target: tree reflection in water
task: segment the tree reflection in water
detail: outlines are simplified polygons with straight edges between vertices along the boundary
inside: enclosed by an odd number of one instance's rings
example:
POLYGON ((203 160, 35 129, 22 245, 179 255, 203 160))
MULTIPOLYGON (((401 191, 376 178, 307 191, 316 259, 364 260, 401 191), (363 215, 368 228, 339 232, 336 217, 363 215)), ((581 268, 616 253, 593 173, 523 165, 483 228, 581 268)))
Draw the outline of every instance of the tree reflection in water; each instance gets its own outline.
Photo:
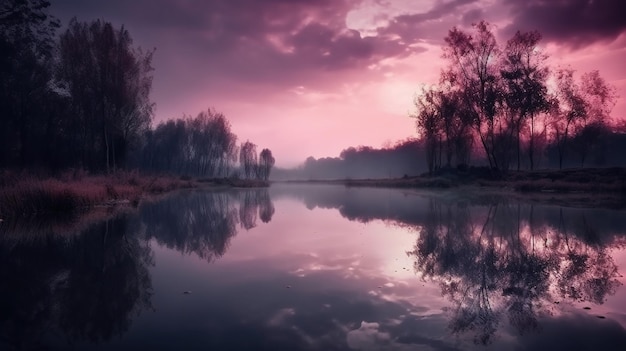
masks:
POLYGON ((443 203, 433 198, 429 203, 429 214, 419 230, 419 236, 413 251, 407 253, 415 258, 414 268, 422 277, 439 283, 442 294, 452 302, 450 328, 454 333, 471 332, 474 336, 474 342, 481 344, 490 344, 503 316, 521 335, 539 328, 538 317, 549 312, 549 306, 560 301, 585 302, 602 304, 608 296, 614 294, 620 284, 618 269, 608 251, 610 247, 623 246, 623 242, 603 240, 593 228, 584 214, 568 220, 561 207, 558 221, 537 221, 534 205, 496 203, 481 207, 471 207, 461 203, 443 203))
POLYGON ((72 343, 82 341, 101 342, 122 334, 128 329, 133 318, 142 310, 150 307, 151 289, 151 280, 148 267, 153 264, 152 253, 146 242, 140 239, 129 225, 130 221, 127 214, 89 226, 81 235, 69 237, 51 236, 32 241, 3 240, 0 244, 0 287, 1 305, 0 326, 2 342, 16 349, 35 349, 58 339, 62 335, 72 343))
POLYGON ((155 239, 159 244, 186 254, 194 254, 201 258, 210 262, 224 255, 228 248, 231 239, 236 235, 238 222, 242 228, 248 230, 256 226, 257 216, 264 222, 269 222, 274 214, 274 208, 267 189, 263 189, 249 189, 237 191, 212 192, 208 194, 202 191, 190 192, 167 198, 161 201, 143 206, 141 210, 141 216, 145 225, 146 239, 155 239))
MULTIPOLYGON (((150 268, 154 263, 153 252, 149 244, 152 239, 165 246, 187 254, 194 254, 209 261, 222 256, 227 250, 230 240, 237 232, 238 220, 245 229, 255 227, 257 215, 265 222, 270 221, 275 210, 266 188, 231 192, 190 192, 168 197, 157 202, 142 204, 138 214, 126 213, 88 225, 81 223, 82 232, 72 235, 46 235, 40 231, 36 237, 7 232, 5 228, 0 228, 0 337, 0 349, 46 349, 67 343, 74 346, 82 342, 101 343, 126 333, 135 317, 144 310, 151 309, 152 285, 150 268)), ((23 228, 22 224, 11 227, 23 228)))

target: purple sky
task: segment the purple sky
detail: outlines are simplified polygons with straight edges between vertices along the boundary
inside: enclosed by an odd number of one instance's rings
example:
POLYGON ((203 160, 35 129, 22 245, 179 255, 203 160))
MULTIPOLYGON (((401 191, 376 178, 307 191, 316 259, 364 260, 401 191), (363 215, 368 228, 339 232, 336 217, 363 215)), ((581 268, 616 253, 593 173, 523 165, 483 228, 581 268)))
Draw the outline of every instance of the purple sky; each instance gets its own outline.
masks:
POLYGON ((581 73, 597 69, 606 80, 615 86, 620 97, 613 111, 614 117, 626 117, 626 30, 626 18, 621 0, 447 0, 155 0, 53 0, 50 12, 66 23, 74 16, 84 21, 100 18, 129 29, 135 44, 146 49, 156 48, 153 64, 155 68, 152 98, 157 105, 155 121, 195 114, 210 107, 226 114, 240 140, 250 139, 261 148, 271 148, 280 167, 296 166, 307 157, 335 156, 347 146, 370 145, 376 147, 415 135, 414 121, 407 116, 413 109, 413 96, 422 83, 435 83, 443 63, 441 58, 443 38, 453 26, 468 28, 474 22, 484 19, 495 25, 499 42, 503 45, 515 30, 539 30, 544 37, 543 44, 554 65, 570 65, 581 73))

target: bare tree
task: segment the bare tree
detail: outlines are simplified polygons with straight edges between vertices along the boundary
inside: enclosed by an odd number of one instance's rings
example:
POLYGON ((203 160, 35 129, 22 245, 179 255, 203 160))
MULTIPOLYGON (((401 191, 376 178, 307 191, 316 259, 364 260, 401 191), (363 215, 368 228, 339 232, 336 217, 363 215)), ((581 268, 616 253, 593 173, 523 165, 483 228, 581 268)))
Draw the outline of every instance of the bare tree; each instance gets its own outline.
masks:
POLYGON ((480 139, 491 167, 499 170, 498 160, 495 154, 497 128, 502 129, 502 122, 498 120, 500 116, 499 105, 501 98, 501 90, 498 74, 498 62, 500 55, 500 51, 490 25, 484 20, 474 25, 475 34, 471 35, 455 27, 450 31, 445 39, 444 56, 449 60, 450 65, 445 73, 460 86, 463 96, 463 100, 472 111, 472 125, 480 139))
POLYGON ((595 70, 583 74, 580 79, 580 86, 582 97, 585 103, 586 113, 583 117, 579 119, 576 128, 576 133, 578 137, 578 141, 575 145, 580 157, 581 167, 584 167, 586 158, 590 150, 602 135, 606 133, 611 112, 616 103, 617 97, 614 87, 610 85, 600 76, 599 71, 595 70))
POLYGON ((552 124, 553 136, 557 146, 559 162, 559 168, 561 169, 563 165, 563 161, 566 151, 568 140, 570 136, 571 130, 580 120, 586 118, 587 112, 587 107, 579 85, 574 81, 574 69, 559 69, 556 73, 556 81, 557 85, 556 98, 552 102, 552 113, 553 120, 552 124))
POLYGON ((520 169, 520 153, 521 130, 527 122, 529 129, 529 142, 528 153, 531 171, 534 167, 534 161, 535 119, 536 115, 548 109, 548 104, 546 80, 549 72, 546 62, 547 56, 539 49, 538 45, 542 36, 536 31, 522 33, 518 31, 507 43, 503 56, 501 75, 505 82, 505 98, 513 127, 511 131, 516 133, 517 151, 517 169, 520 169))
POLYGON ((434 169, 438 167, 437 160, 437 148, 440 143, 441 137, 442 123, 441 112, 442 104, 441 100, 442 94, 437 87, 430 87, 428 88, 424 86, 421 93, 415 97, 414 102, 417 111, 412 117, 416 118, 416 125, 418 133, 425 144, 426 157, 429 174, 433 173, 434 169))

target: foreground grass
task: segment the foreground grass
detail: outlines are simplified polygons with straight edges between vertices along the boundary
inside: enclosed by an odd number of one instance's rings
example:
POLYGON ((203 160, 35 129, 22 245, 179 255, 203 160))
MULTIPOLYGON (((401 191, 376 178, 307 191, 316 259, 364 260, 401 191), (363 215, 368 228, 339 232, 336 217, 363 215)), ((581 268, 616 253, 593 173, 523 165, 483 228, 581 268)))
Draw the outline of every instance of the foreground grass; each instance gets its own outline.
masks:
POLYGON ((21 174, 6 172, 0 175, 0 220, 50 217, 60 220, 74 217, 78 214, 83 214, 97 207, 136 207, 143 198, 180 189, 203 187, 255 187, 268 186, 268 182, 249 180, 212 179, 196 180, 187 177, 157 176, 141 175, 135 172, 120 172, 106 176, 84 176, 75 172, 65 174, 56 178, 47 178, 43 179, 21 174))
POLYGON ((9 218, 41 216, 45 215, 56 216, 70 216, 96 206, 137 205, 142 198, 149 195, 160 194, 178 189, 196 187, 195 181, 163 176, 142 176, 136 173, 117 173, 109 176, 94 176, 66 175, 55 178, 40 179, 26 175, 16 174, 3 174, 0 180, 0 218, 5 220, 9 218))

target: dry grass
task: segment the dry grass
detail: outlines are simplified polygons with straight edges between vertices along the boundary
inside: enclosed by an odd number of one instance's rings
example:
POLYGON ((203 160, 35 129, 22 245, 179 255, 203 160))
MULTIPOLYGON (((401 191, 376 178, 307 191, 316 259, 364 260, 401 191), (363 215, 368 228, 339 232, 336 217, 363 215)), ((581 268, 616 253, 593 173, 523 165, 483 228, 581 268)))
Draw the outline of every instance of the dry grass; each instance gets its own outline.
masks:
POLYGON ((67 216, 71 217, 97 206, 111 206, 128 204, 136 206, 143 196, 164 193, 177 189, 193 187, 197 184, 190 180, 182 180, 174 177, 156 176, 142 176, 135 172, 121 172, 108 176, 88 176, 83 173, 71 172, 63 174, 56 178, 40 179, 34 177, 5 172, 0 177, 0 219, 6 220, 10 218, 25 218, 47 216, 67 216))

